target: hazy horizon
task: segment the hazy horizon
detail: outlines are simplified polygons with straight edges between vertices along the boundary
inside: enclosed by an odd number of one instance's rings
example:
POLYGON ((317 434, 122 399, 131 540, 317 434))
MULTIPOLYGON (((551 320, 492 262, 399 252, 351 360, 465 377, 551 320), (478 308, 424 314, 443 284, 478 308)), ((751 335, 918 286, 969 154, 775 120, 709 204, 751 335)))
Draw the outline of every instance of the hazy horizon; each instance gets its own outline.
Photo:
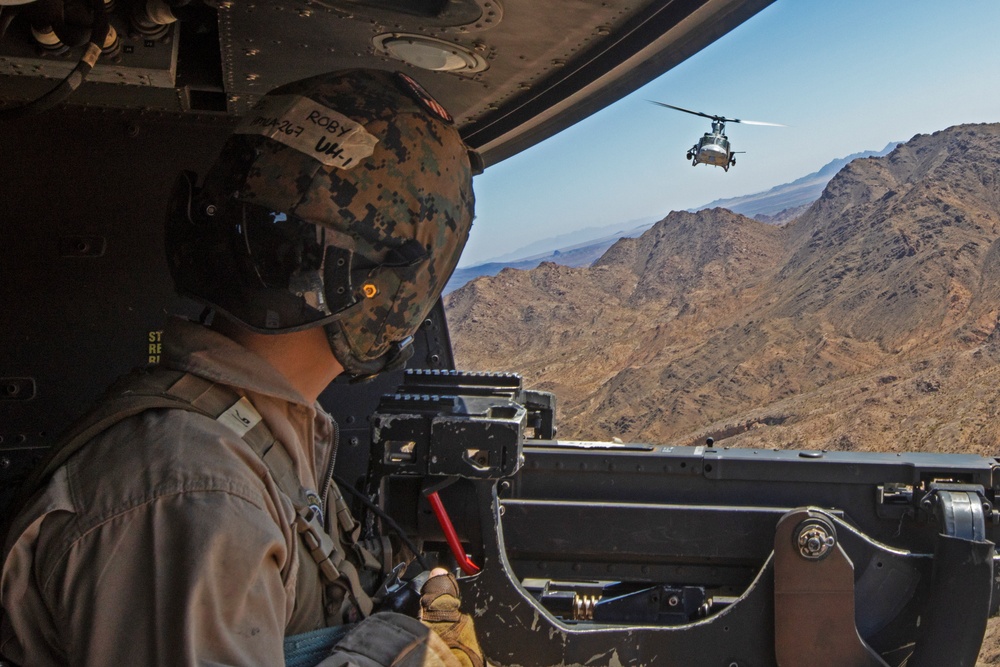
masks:
POLYGON ((709 202, 761 192, 819 170, 829 161, 963 123, 1000 121, 1000 92, 982 75, 1000 67, 1000 50, 979 48, 968 37, 970 26, 1000 25, 1000 3, 972 0, 947 7, 925 0, 842 1, 837 3, 779 0, 735 30, 638 91, 550 139, 490 168, 476 179, 477 219, 460 266, 469 266, 500 257, 533 242, 591 227, 600 228, 704 205, 709 202), (748 151, 729 172, 702 165, 693 169, 683 154, 710 126, 707 120, 649 104, 652 99, 695 110, 788 125, 782 128, 728 124, 726 130, 735 151, 748 151))

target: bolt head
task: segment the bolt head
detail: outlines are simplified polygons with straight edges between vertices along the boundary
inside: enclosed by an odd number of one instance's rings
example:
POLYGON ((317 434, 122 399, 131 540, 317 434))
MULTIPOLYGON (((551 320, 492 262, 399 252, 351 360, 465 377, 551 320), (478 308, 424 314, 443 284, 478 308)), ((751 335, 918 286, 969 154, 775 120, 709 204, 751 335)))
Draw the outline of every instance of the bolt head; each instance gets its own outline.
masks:
POLYGON ((836 539, 829 528, 824 524, 814 520, 807 520, 802 523, 797 531, 796 544, 802 557, 811 560, 819 560, 825 558, 836 545, 836 539))

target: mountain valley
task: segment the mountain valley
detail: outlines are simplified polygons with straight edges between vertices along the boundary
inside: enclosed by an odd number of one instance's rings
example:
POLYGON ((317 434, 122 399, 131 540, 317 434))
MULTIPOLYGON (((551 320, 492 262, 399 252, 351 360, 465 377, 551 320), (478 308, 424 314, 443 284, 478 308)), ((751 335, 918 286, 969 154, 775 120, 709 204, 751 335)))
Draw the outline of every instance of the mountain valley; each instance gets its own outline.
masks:
POLYGON ((446 305, 460 367, 521 371, 532 386, 557 392, 562 432, 565 437, 696 443, 705 433, 728 431, 767 412, 778 426, 747 430, 725 444, 758 444, 766 440, 798 447, 880 449, 886 446, 947 451, 997 451, 1000 429, 991 425, 991 375, 1000 357, 1000 247, 997 243, 1000 219, 1000 125, 961 126, 914 139, 884 157, 854 160, 832 179, 820 199, 790 225, 773 226, 721 209, 672 213, 640 237, 621 239, 590 267, 573 268, 546 262, 531 271, 505 270, 495 277, 478 279, 450 295, 446 305), (896 432, 903 411, 918 428, 896 432), (858 405, 848 410, 843 398, 830 399, 846 392, 858 405), (852 418, 838 419, 829 406, 835 404, 852 418))

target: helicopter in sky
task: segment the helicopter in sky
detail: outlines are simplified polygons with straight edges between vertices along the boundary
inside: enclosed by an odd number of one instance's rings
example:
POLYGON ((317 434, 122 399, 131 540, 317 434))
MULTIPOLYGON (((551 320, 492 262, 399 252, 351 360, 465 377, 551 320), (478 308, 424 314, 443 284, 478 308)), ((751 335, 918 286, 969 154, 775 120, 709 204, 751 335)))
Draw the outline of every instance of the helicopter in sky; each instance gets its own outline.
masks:
POLYGON ((703 164, 721 167, 727 172, 730 166, 736 165, 736 154, 746 151, 732 151, 730 143, 725 133, 725 123, 729 122, 756 125, 786 127, 781 124, 766 122, 726 118, 722 116, 693 111, 665 103, 649 100, 654 104, 712 120, 712 131, 704 134, 702 138, 687 151, 686 158, 692 162, 692 166, 703 164))

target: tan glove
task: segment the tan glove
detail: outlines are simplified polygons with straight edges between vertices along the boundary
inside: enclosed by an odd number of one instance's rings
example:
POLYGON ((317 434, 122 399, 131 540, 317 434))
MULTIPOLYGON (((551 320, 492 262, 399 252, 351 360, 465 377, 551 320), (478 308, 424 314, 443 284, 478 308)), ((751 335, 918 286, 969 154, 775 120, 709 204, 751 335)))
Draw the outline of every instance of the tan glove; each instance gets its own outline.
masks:
POLYGON ((421 607, 421 620, 441 637, 450 649, 457 660, 465 667, 486 667, 486 662, 483 652, 476 637, 472 617, 460 612, 460 596, 457 583, 454 576, 437 567, 422 588, 421 607))

